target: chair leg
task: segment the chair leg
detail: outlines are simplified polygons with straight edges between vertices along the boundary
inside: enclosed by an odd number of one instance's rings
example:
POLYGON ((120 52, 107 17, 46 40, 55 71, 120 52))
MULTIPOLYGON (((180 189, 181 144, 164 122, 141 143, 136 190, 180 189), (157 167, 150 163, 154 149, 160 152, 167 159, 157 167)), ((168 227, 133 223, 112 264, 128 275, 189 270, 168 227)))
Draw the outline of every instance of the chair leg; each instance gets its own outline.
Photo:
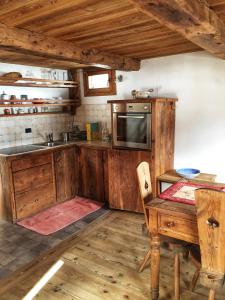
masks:
POLYGON ((175 256, 174 261, 175 277, 174 285, 175 291, 175 300, 180 300, 180 257, 178 253, 176 253, 175 256))
POLYGON ((200 271, 201 270, 197 269, 196 270, 192 279, 192 281, 190 285, 190 291, 192 291, 193 292, 196 286, 198 279, 199 279, 200 271))
POLYGON ((215 290, 214 289, 210 289, 209 296, 208 300, 215 300, 215 290))
POLYGON ((139 272, 142 272, 147 263, 151 256, 151 250, 149 250, 147 254, 145 256, 139 268, 139 272))

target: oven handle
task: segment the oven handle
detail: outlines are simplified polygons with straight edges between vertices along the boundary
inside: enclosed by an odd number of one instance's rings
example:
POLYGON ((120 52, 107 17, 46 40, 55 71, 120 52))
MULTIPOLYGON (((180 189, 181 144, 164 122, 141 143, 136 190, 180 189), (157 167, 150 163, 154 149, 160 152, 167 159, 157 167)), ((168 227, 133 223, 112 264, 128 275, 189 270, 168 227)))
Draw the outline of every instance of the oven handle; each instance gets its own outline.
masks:
POLYGON ((118 118, 129 119, 127 118, 136 119, 143 119, 146 117, 144 116, 135 116, 131 115, 127 116, 123 115, 119 115, 118 118))

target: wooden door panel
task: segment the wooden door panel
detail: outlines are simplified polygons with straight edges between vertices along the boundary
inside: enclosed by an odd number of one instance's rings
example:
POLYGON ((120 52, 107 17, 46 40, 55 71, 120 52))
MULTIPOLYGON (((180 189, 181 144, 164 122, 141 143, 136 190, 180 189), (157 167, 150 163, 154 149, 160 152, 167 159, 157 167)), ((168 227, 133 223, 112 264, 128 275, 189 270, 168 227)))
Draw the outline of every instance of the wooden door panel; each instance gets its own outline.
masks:
POLYGON ((105 193, 104 192, 104 176, 103 155, 103 151, 99 150, 82 147, 81 146, 79 156, 79 168, 80 182, 80 186, 79 195, 86 197, 103 202, 104 202, 105 193))
POLYGON ((77 166, 75 156, 75 148, 68 148, 70 149, 66 149, 58 151, 54 153, 55 179, 56 177, 56 187, 57 201, 62 202, 60 201, 64 201, 68 199, 72 199, 77 194, 78 190, 78 184, 76 176, 77 168, 77 166))
POLYGON ((34 214, 48 207, 56 202, 54 185, 53 183, 49 183, 49 184, 43 186, 41 189, 39 188, 34 189, 21 193, 15 195, 17 217, 17 219, 24 218, 34 214))
POLYGON ((13 161, 12 162, 12 171, 15 172, 33 167, 49 163, 51 163, 52 156, 51 154, 47 154, 43 155, 32 155, 31 156, 27 158, 17 159, 13 161))
POLYGON ((113 149, 108 151, 108 162, 109 184, 109 204, 111 208, 133 211, 138 212, 143 212, 140 196, 139 194, 136 170, 137 165, 142 161, 146 161, 150 162, 150 152, 146 151, 124 150, 119 150, 113 149))
POLYGON ((52 165, 53 164, 49 163, 47 164, 23 170, 13 173, 13 177, 15 193, 25 192, 25 191, 40 187, 48 183, 53 182, 53 176, 52 165))

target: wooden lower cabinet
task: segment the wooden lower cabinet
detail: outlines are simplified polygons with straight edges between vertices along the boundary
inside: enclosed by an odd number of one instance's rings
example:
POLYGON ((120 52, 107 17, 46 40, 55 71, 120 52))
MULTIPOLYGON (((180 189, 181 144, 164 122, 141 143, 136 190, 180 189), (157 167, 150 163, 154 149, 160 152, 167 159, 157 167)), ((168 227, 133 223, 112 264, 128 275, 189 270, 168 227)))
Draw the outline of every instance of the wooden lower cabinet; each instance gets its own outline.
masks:
POLYGON ((150 152, 146 151, 122 150, 113 149, 108 151, 108 166, 109 188, 109 204, 110 208, 132 211, 137 212, 142 212, 142 206, 138 188, 138 184, 136 174, 136 168, 138 164, 142 161, 148 161, 150 164, 150 152))
POLYGON ((56 196, 57 202, 61 202, 74 197, 78 194, 78 152, 77 148, 73 147, 67 149, 61 150, 54 152, 54 164, 56 184, 56 196))
POLYGON ((14 219, 19 219, 27 217, 32 215, 52 205, 56 202, 55 183, 52 155, 47 155, 30 155, 26 158, 17 159, 12 162, 12 182, 14 194, 13 199, 15 212, 13 213, 14 219))
POLYGON ((95 200, 102 202, 106 201, 107 193, 107 182, 105 178, 108 174, 104 174, 105 170, 105 166, 104 166, 106 158, 106 151, 102 150, 89 148, 85 147, 80 147, 79 150, 79 195, 95 200))

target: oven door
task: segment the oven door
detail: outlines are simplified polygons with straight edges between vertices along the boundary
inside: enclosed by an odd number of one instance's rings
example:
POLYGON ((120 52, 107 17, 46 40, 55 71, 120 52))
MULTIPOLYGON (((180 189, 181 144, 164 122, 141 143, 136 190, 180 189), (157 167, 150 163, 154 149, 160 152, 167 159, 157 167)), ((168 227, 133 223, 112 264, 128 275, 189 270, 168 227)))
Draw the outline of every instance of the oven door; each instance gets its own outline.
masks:
POLYGON ((150 128, 151 124, 151 113, 145 113, 123 112, 119 112, 117 113, 113 113, 113 145, 116 147, 137 148, 140 149, 151 149, 151 132, 150 128))

